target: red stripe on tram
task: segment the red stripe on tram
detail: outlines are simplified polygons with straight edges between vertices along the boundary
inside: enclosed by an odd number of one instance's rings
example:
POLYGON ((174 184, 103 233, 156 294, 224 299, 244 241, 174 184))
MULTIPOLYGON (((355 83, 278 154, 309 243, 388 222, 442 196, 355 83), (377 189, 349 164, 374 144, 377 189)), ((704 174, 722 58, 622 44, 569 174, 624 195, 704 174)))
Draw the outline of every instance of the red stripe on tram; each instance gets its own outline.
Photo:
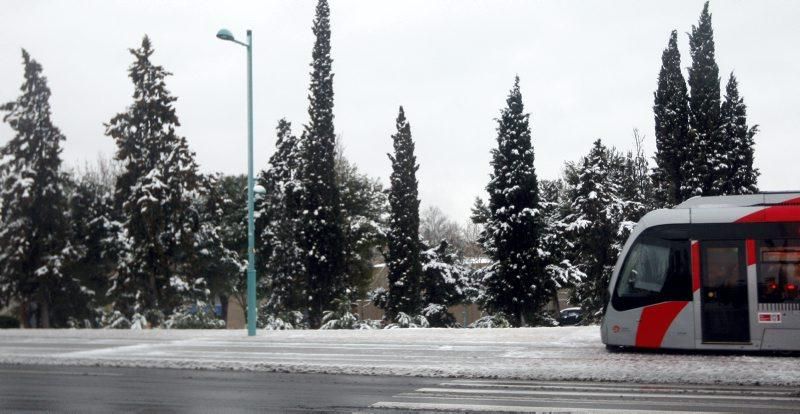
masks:
POLYGON ((667 331, 674 320, 677 316, 686 306, 690 302, 684 301, 671 301, 645 307, 642 311, 636 334, 636 346, 644 348, 659 348, 667 331))
POLYGON ((756 264, 756 247, 755 240, 749 239, 746 242, 746 248, 747 264, 748 266, 756 264))
POLYGON ((700 289, 700 246, 699 242, 693 242, 691 246, 691 253, 692 285, 692 291, 694 292, 700 289))
POLYGON ((796 199, 788 200, 779 205, 777 205, 765 208, 744 216, 735 221, 738 223, 752 223, 775 222, 793 222, 800 221, 800 205, 796 205, 800 198, 796 199))

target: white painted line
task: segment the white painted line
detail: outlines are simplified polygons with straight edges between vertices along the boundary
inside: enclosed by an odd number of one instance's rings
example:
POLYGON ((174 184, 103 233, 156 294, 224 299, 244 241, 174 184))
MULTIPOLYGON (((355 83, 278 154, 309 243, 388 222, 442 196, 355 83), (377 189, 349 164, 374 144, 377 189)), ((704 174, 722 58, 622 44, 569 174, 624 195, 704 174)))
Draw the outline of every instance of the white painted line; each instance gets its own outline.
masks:
POLYGON ((730 389, 738 391, 745 390, 776 390, 795 389, 792 387, 784 386, 780 387, 776 386, 745 386, 733 384, 672 384, 646 383, 602 381, 588 381, 540 380, 486 379, 452 379, 447 382, 459 385, 487 384, 510 385, 559 385, 596 386, 600 387, 609 386, 636 386, 644 388, 650 387, 676 389, 692 389, 696 388, 705 389, 730 389))
POLYGON ((28 374, 49 375, 62 375, 85 376, 98 376, 117 377, 124 375, 120 373, 104 373, 90 372, 80 371, 76 372, 66 371, 33 370, 28 370, 4 369, 0 369, 0 373, 17 374, 28 374))
MULTIPOLYGON (((532 407, 500 405, 458 404, 436 403, 396 402, 378 402, 369 406, 373 408, 411 410, 429 410, 444 411, 467 412, 505 412, 528 413, 548 413, 553 414, 557 413, 572 414, 641 414, 688 414, 701 413, 696 411, 663 411, 641 410, 617 409, 594 409, 567 407, 532 407)), ((706 414, 722 414, 720 413, 702 412, 706 414)))
POLYGON ((439 388, 421 388, 414 391, 420 393, 451 394, 478 394, 501 395, 529 395, 552 396, 598 397, 636 398, 653 397, 671 399, 718 400, 746 400, 751 401, 755 400, 770 401, 795 401, 800 403, 800 397, 774 397, 758 396, 736 395, 701 395, 697 394, 685 395, 678 395, 667 393, 648 392, 634 393, 600 392, 575 392, 553 391, 513 390, 479 389, 439 388))
POLYGON ((631 385, 593 384, 571 384, 565 385, 550 383, 510 384, 484 382, 478 383, 468 383, 455 381, 437 384, 443 387, 472 387, 540 390, 567 390, 576 391, 580 390, 589 391, 596 390, 601 391, 640 392, 653 392, 684 393, 693 395, 764 395, 785 396, 789 397, 797 395, 797 391, 790 389, 769 391, 761 389, 721 389, 711 388, 667 386, 650 385, 644 386, 631 385))
POLYGON ((555 397, 548 398, 527 396, 502 396, 470 395, 448 396, 425 394, 402 393, 394 396, 394 398, 434 401, 477 401, 481 403, 486 403, 493 401, 506 403, 511 402, 530 404, 557 404, 568 405, 573 404, 596 405, 605 404, 620 407, 626 406, 637 407, 664 407, 665 409, 674 408, 676 404, 695 408, 706 407, 710 410, 719 410, 728 409, 738 411, 754 412, 760 409, 769 414, 785 411, 797 413, 795 405, 777 406, 768 401, 762 404, 749 402, 703 401, 674 401, 648 400, 628 400, 616 398, 612 395, 608 398, 594 398, 590 400, 578 400, 568 397, 559 398, 555 397))

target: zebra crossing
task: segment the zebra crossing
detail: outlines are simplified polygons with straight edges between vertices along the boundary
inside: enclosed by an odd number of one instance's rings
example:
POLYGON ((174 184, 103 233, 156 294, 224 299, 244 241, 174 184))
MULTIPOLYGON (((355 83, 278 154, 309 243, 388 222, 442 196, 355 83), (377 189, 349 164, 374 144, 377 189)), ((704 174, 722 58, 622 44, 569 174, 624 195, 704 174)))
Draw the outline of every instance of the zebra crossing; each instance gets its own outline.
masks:
POLYGON ((525 381, 460 380, 456 379, 394 395, 389 399, 372 404, 368 412, 495 412, 518 413, 585 413, 589 414, 680 413, 800 413, 800 389, 788 387, 673 385, 608 383, 525 381))

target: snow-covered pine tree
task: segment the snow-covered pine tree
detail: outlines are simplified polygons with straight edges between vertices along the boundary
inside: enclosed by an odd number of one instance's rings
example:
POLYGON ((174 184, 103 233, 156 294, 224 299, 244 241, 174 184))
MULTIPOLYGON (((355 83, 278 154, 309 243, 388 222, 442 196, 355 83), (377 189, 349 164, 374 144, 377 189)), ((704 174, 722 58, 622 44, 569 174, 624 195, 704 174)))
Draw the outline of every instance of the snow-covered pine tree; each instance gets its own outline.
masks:
POLYGON ((612 269, 617 258, 618 232, 621 214, 620 188, 616 181, 619 177, 614 172, 612 151, 603 145, 601 140, 596 140, 589 154, 577 165, 567 167, 567 179, 570 184, 568 192, 569 212, 565 219, 574 249, 572 263, 578 266, 585 276, 577 284, 572 295, 572 301, 582 307, 590 320, 596 320, 601 316, 597 313, 603 308, 608 299, 607 290, 612 269))
POLYGON ((197 243, 206 243, 209 235, 202 231, 195 201, 205 190, 203 180, 185 138, 177 135, 176 128, 180 125, 173 104, 175 100, 166 87, 165 79, 170 73, 150 60, 154 51, 149 38, 145 35, 139 49, 130 49, 135 59, 128 71, 134 86, 133 101, 126 111, 113 117, 106 126, 106 134, 113 138, 117 145, 116 159, 121 162, 122 171, 116 182, 115 203, 120 210, 124 229, 120 237, 120 258, 110 291, 114 296, 114 308, 128 318, 145 319, 151 324, 156 325, 191 301, 205 301, 208 293, 204 279, 191 272, 196 269, 199 258, 194 248, 197 243))
POLYGON ((725 164, 730 166, 728 175, 719 177, 716 187, 721 189, 721 194, 751 194, 758 191, 757 186, 758 170, 753 167, 754 155, 754 137, 758 130, 758 126, 748 127, 747 123, 746 106, 738 90, 738 83, 736 77, 731 72, 726 88, 726 95, 721 107, 721 119, 720 136, 723 141, 725 164))
POLYGON ((302 159, 301 222, 304 223, 302 246, 306 262, 309 323, 313 327, 320 327, 323 312, 335 298, 341 297, 346 289, 342 226, 343 219, 340 208, 340 196, 335 177, 335 135, 333 121, 333 86, 332 59, 330 55, 330 10, 326 0, 318 0, 312 29, 316 39, 312 53, 311 76, 309 99, 309 122, 305 127, 305 138, 301 142, 302 159))
POLYGON ((485 246, 488 255, 493 261, 483 278, 485 288, 484 305, 490 312, 503 312, 511 318, 516 326, 525 326, 540 310, 552 296, 552 285, 547 279, 539 249, 542 235, 542 223, 539 210, 538 184, 534 166, 534 155, 529 124, 529 114, 525 113, 517 76, 506 101, 507 105, 501 112, 497 129, 497 148, 493 149, 491 164, 493 170, 487 189, 489 196, 489 215, 485 224, 486 241, 485 246))
MULTIPOLYGON (((421 252, 420 256, 423 263, 421 267, 422 273, 419 290, 413 293, 422 295, 422 314, 432 327, 451 327, 456 325, 456 318, 448 311, 449 307, 462 302, 466 299, 468 289, 470 288, 469 269, 461 263, 456 253, 452 252, 447 241, 442 240, 439 245, 421 252)), ((415 308, 414 313, 419 313, 415 308)))
POLYGON ((0 106, 0 111, 6 112, 3 119, 15 134, 0 151, 0 295, 14 299, 19 305, 21 326, 47 328, 59 326, 54 314, 54 303, 68 292, 80 295, 85 291, 77 280, 64 272, 66 264, 75 258, 76 253, 69 242, 68 204, 64 190, 65 178, 61 171, 61 142, 66 138, 52 122, 49 100, 51 93, 40 64, 23 49, 24 81, 21 87, 22 94, 14 101, 0 106), (35 327, 30 324, 30 316, 35 316, 35 327), (34 309, 35 315, 29 315, 29 311, 34 309))
POLYGON ((555 180, 539 180, 540 208, 543 226, 540 248, 545 264, 545 270, 548 277, 553 283, 552 296, 554 303, 558 304, 557 290, 572 286, 584 276, 578 267, 572 264, 570 253, 575 249, 567 231, 567 224, 564 220, 565 216, 564 200, 566 189, 562 179, 555 180))
MULTIPOLYGON (((247 227, 247 191, 247 179, 245 175, 223 175, 216 178, 217 192, 222 200, 218 207, 220 211, 219 222, 219 232, 223 245, 229 250, 235 252, 240 259, 242 264, 246 266, 247 244, 247 232, 242 230, 247 227)), ((230 293, 234 299, 242 308, 246 308, 246 267, 231 277, 232 279, 229 283, 230 293)), ((264 259, 257 261, 258 265, 264 259)))
POLYGON ((106 293, 109 287, 109 278, 115 268, 117 259, 114 241, 119 230, 119 223, 114 219, 113 202, 113 172, 110 164, 101 162, 98 169, 87 169, 74 176, 69 198, 69 204, 71 231, 71 244, 81 253, 78 258, 69 264, 67 273, 78 280, 87 289, 85 297, 70 297, 61 306, 61 313, 69 316, 81 327, 95 326, 100 313, 99 309, 108 304, 106 293))
POLYGON ((658 204, 662 206, 671 206, 679 203, 692 195, 684 193, 682 169, 691 155, 688 151, 689 143, 689 114, 688 97, 686 83, 681 70, 680 55, 677 44, 677 31, 672 30, 667 48, 662 52, 662 65, 659 73, 657 89, 654 93, 654 102, 655 132, 657 152, 655 156, 656 166, 653 176, 658 204))
MULTIPOLYGON (((203 176, 205 191, 195 200, 196 208, 199 212, 200 226, 197 233, 193 259, 191 263, 192 273, 197 277, 203 278, 206 286, 211 294, 208 300, 217 299, 221 306, 220 319, 227 322, 227 308, 229 296, 236 292, 236 284, 239 278, 245 275, 246 269, 246 262, 240 254, 237 247, 229 247, 225 241, 226 195, 222 190, 219 182, 224 178, 219 174, 203 176)), ((242 204, 239 209, 244 212, 246 204, 242 204)), ((205 301, 205 297, 200 296, 199 300, 205 301)), ((240 187, 239 192, 245 192, 240 187)))
POLYGON ((394 155, 388 154, 392 164, 389 195, 390 216, 387 234, 387 243, 386 264, 389 270, 388 277, 389 285, 386 318, 392 322, 399 311, 408 314, 418 314, 420 309, 420 280, 422 273, 420 250, 419 226, 420 222, 419 213, 418 182, 416 178, 418 167, 414 153, 414 147, 409 124, 406 119, 401 105, 396 122, 396 133, 392 135, 394 151, 394 155))
POLYGON ((276 148, 269 161, 269 169, 261 173, 260 182, 267 190, 265 195, 259 203, 259 215, 257 223, 260 239, 257 247, 259 255, 262 259, 258 262, 262 295, 266 300, 264 313, 274 316, 283 313, 303 309, 307 306, 305 299, 304 258, 300 249, 300 224, 298 220, 298 208, 299 202, 298 183, 300 159, 298 139, 292 134, 290 122, 282 118, 276 127, 277 133, 276 148))
POLYGON ((719 132, 720 122, 720 84, 719 71, 715 58, 715 50, 709 5, 706 1, 697 26, 693 26, 689 36, 692 64, 689 68, 690 110, 689 114, 690 134, 688 149, 691 159, 687 160, 683 167, 684 175, 682 195, 717 195, 721 193, 715 186, 718 177, 727 175, 730 167, 721 158, 723 151, 719 132))

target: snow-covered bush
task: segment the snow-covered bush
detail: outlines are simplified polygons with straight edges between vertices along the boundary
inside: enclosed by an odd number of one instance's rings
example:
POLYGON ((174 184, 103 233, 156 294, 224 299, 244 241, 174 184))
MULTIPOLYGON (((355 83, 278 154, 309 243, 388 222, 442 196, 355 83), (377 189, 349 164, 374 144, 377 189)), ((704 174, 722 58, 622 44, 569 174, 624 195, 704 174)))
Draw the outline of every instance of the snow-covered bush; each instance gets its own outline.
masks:
POLYGON ((422 314, 430 325, 436 327, 454 327, 456 324, 456 319, 452 314, 448 312, 448 308, 444 305, 431 303, 422 310, 422 314))
POLYGON ((365 320, 358 320, 353 327, 353 329, 362 330, 382 329, 382 320, 375 320, 367 319, 365 320))
POLYGON ((536 315, 528 322, 528 326, 539 327, 539 326, 548 327, 558 326, 558 322, 550 313, 546 312, 542 312, 536 315))
POLYGON ((131 322, 130 329, 135 330, 139 330, 149 328, 150 326, 145 316, 138 313, 136 313, 131 317, 131 322))
POLYGON ((132 324, 130 320, 124 316, 121 312, 117 310, 111 311, 106 311, 102 313, 98 321, 99 327, 107 329, 131 329, 132 324))
POLYGON ((376 307, 380 309, 386 309, 388 301, 388 291, 382 287, 378 287, 368 292, 368 298, 371 303, 376 307))
POLYGON ((398 312, 394 322, 388 325, 383 329, 411 328, 426 328, 430 326, 428 320, 422 315, 411 316, 407 314, 402 312, 398 312))
POLYGON ((182 306, 165 321, 164 327, 168 329, 221 329, 226 327, 225 321, 219 318, 214 312, 213 308, 202 302, 199 302, 194 304, 186 306, 182 306))
POLYGON ((351 304, 349 300, 345 298, 346 299, 336 299, 332 302, 335 308, 334 310, 327 310, 323 312, 322 325, 319 329, 353 329, 356 327, 359 317, 351 312, 351 304))
POLYGON ((511 327, 511 325, 506 317, 503 313, 497 313, 493 315, 489 315, 482 317, 468 326, 471 328, 507 328, 511 327))
POLYGON ((306 329, 308 328, 308 322, 302 312, 296 310, 275 314, 265 314, 259 315, 259 319, 257 323, 259 327, 268 330, 283 330, 306 329))

